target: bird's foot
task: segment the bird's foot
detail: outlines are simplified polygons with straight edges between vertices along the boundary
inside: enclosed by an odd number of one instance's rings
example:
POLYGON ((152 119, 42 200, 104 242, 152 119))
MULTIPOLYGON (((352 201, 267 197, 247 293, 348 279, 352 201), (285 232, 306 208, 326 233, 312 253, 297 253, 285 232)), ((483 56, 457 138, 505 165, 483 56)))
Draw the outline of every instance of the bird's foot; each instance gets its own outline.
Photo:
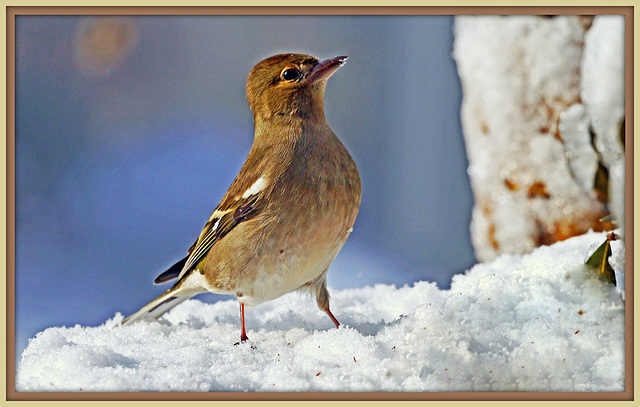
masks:
POLYGON ((240 345, 240 344, 245 342, 248 341, 249 338, 248 337, 245 333, 242 333, 241 337, 239 342, 234 343, 234 345, 240 345))
MULTIPOLYGON (((246 341, 242 341, 234 343, 234 346, 240 345, 240 344, 245 342, 246 341)), ((256 348, 257 350, 256 346, 252 345, 250 345, 250 348, 255 350, 256 348)))

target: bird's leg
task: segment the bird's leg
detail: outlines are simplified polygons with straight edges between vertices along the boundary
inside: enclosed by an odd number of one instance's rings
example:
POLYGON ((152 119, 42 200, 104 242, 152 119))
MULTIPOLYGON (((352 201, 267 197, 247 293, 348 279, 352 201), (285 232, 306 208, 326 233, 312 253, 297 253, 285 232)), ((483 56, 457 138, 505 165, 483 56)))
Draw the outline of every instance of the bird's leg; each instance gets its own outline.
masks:
POLYGON ((325 311, 327 314, 331 319, 336 326, 338 328, 340 325, 339 321, 337 320, 329 309, 328 307, 325 311))
POLYGON ((241 323, 241 340, 239 341, 244 342, 248 340, 248 339, 245 328, 245 320, 244 307, 244 303, 240 302, 241 323))
POLYGON ((336 326, 336 327, 340 327, 340 323, 338 321, 332 313, 329 308, 329 294, 326 288, 326 280, 323 279, 317 286, 316 291, 316 298, 318 307, 328 315, 336 326))
POLYGON ((241 324, 241 337, 240 342, 233 343, 235 344, 233 345, 238 345, 248 340, 248 338, 246 334, 245 326, 244 307, 244 303, 240 302, 241 324))

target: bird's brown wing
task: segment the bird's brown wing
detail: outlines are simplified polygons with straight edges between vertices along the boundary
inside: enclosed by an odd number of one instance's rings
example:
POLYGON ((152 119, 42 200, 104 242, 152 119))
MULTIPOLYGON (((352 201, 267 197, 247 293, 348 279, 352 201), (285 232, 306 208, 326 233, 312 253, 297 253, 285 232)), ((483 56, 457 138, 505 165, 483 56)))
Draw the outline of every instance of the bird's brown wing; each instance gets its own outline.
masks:
POLYGON ((232 207, 223 210, 216 209, 209 220, 205 225, 195 245, 191 249, 182 269, 178 277, 178 281, 204 257, 215 243, 224 237, 240 223, 256 216, 259 212, 257 203, 261 194, 257 193, 246 198, 238 199, 232 207))
POLYGON ((223 198, 208 220, 195 243, 188 249, 188 255, 156 278, 155 282, 165 282, 177 277, 179 281, 204 257, 215 243, 221 239, 240 223, 256 216, 261 210, 261 202, 266 201, 262 198, 265 193, 263 183, 255 192, 250 189, 257 181, 262 179, 264 164, 268 155, 264 151, 252 149, 239 173, 234 180, 223 198))
POLYGON ((236 204, 225 210, 216 209, 209 220, 205 225, 199 237, 191 246, 188 251, 188 255, 173 265, 154 279, 154 284, 162 284, 178 277, 178 281, 204 257, 214 244, 225 236, 236 226, 242 222, 252 218, 259 213, 259 206, 255 204, 259 201, 260 194, 256 194, 244 199, 240 199, 235 202, 236 204))

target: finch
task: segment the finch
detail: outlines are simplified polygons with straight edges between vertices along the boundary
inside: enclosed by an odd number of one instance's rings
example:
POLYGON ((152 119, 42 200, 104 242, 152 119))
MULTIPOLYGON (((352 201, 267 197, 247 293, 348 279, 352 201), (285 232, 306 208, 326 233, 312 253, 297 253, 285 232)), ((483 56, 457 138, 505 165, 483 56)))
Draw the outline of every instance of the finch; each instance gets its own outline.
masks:
POLYGON ((158 284, 177 279, 170 289, 134 314, 123 320, 121 325, 128 325, 139 320, 153 320, 192 296, 206 292, 235 295, 240 304, 241 324, 241 343, 248 339, 245 327, 244 308, 272 300, 292 291, 305 290, 315 294, 318 307, 328 315, 338 328, 339 323, 330 310, 326 279, 328 269, 350 234, 357 215, 361 199, 361 182, 356 163, 326 121, 324 111, 324 95, 326 82, 348 57, 342 56, 321 60, 305 54, 278 54, 259 62, 249 73, 246 84, 246 96, 254 118, 254 141, 243 166, 185 257, 157 277, 153 283, 158 284))

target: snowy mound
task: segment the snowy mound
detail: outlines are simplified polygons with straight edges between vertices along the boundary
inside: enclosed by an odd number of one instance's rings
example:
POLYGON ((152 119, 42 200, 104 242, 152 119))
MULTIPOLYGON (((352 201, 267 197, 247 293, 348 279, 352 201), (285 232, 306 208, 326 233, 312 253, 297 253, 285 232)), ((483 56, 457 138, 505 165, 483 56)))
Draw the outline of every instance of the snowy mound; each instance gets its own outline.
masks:
MULTIPOLYGON (((17 367, 16 391, 456 391, 624 391, 624 303, 621 291, 602 281, 581 265, 589 253, 604 241, 604 234, 591 233, 537 250, 526 256, 503 256, 490 263, 476 265, 465 274, 454 277, 450 290, 440 290, 432 283, 421 282, 400 288, 386 285, 332 292, 332 310, 343 325, 337 330, 311 299, 294 293, 247 311, 248 342, 234 347, 239 337, 239 313, 236 301, 222 301, 212 305, 189 299, 157 322, 119 328, 120 314, 98 327, 48 328, 31 340, 17 367)), ((613 242, 612 262, 619 282, 623 282, 624 254, 621 242, 613 242)))

